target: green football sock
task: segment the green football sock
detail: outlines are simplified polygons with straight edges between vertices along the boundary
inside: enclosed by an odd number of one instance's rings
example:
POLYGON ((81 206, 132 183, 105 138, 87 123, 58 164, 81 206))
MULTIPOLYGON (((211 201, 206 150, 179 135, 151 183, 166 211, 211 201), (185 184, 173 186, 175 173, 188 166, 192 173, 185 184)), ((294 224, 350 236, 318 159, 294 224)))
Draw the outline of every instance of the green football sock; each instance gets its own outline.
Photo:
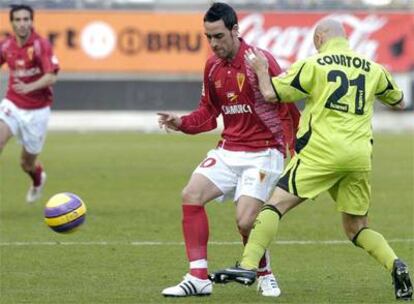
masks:
POLYGON ((249 269, 257 269, 261 258, 273 239, 277 233, 278 224, 280 219, 279 213, 275 207, 269 205, 265 205, 262 210, 257 217, 253 228, 250 233, 249 237, 248 242, 245 247, 240 265, 242 268, 249 269))
POLYGON ((393 263, 397 257, 393 250, 383 236, 379 233, 371 229, 366 228, 361 231, 354 239, 354 244, 360 247, 370 254, 374 258, 389 271, 392 271, 393 263))

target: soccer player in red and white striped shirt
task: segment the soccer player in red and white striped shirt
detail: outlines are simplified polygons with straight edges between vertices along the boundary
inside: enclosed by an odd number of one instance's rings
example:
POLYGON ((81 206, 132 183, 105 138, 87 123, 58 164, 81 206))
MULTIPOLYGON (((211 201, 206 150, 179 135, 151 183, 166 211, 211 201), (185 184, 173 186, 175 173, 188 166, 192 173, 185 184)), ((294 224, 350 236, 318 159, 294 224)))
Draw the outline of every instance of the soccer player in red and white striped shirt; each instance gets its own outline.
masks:
MULTIPOLYGON (((178 285, 167 288, 162 291, 163 296, 182 297, 196 295, 210 295, 213 287, 208 279, 207 248, 209 229, 205 205, 213 200, 233 199, 236 205, 236 221, 244 243, 246 242, 255 219, 263 204, 269 197, 283 169, 284 159, 287 146, 291 149, 299 115, 297 108, 290 105, 266 103, 260 91, 255 73, 245 60, 244 55, 252 47, 238 36, 237 14, 229 5, 222 3, 214 3, 204 16, 204 25, 205 33, 214 54, 208 59, 205 68, 202 95, 198 108, 187 115, 180 117, 172 113, 159 113, 159 125, 167 129, 178 130, 188 134, 195 134, 208 131, 216 128, 218 115, 223 117, 224 127, 221 138, 216 148, 208 152, 206 157, 195 170, 182 194, 183 230, 190 271, 178 285)), ((269 256, 267 252, 263 257, 257 273, 260 290, 264 296, 279 296, 280 290, 270 267, 269 256)), ((280 67, 268 52, 264 51, 270 63, 269 70, 270 75, 277 75, 281 73, 280 67)))
POLYGON ((27 203, 32 203, 39 199, 46 180, 46 174, 41 164, 37 159, 44 144, 53 96, 51 85, 56 82, 59 67, 57 59, 53 54, 50 43, 38 35, 33 28, 33 21, 34 11, 29 5, 13 5, 9 15, 14 34, 0 42, 0 66, 7 62, 9 69, 9 80, 6 95, 0 104, 0 153, 11 137, 16 136, 23 146, 21 156, 21 167, 33 180, 26 197, 27 203))

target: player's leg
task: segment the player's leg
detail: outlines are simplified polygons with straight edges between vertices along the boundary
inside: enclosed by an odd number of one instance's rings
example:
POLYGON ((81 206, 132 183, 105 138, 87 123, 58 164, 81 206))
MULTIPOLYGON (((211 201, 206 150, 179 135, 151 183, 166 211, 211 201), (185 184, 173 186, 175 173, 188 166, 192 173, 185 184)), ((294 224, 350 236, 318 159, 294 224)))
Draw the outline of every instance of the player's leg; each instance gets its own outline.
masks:
POLYGON ((278 225, 282 216, 305 200, 304 198, 301 198, 290 193, 278 186, 275 190, 270 200, 263 207, 256 220, 253 228, 250 233, 249 240, 244 250, 240 266, 246 269, 258 269, 260 260, 266 249, 275 238, 278 230, 278 225))
POLYGON ((187 256, 189 263, 189 272, 185 275, 184 280, 177 285, 164 289, 161 294, 170 297, 182 297, 196 295, 210 295, 212 291, 212 286, 208 276, 207 248, 209 233, 209 228, 207 215, 204 207, 206 203, 223 194, 220 189, 206 177, 200 174, 194 173, 190 180, 182 192, 182 226, 187 256))
POLYGON ((20 110, 21 117, 20 122, 20 134, 19 141, 22 143, 23 147, 21 155, 21 168, 28 174, 32 181, 32 183, 27 193, 26 199, 28 203, 32 203, 40 199, 46 182, 46 174, 43 167, 37 159, 43 148, 45 142, 48 122, 50 114, 50 107, 33 110, 20 110))
POLYGON ((396 299, 412 299, 413 289, 407 265, 401 260, 397 256, 382 234, 368 227, 368 221, 366 216, 359 216, 343 213, 342 216, 343 225, 348 238, 357 246, 363 249, 389 271, 390 271, 392 277, 396 299))
POLYGON ((342 213, 342 221, 345 232, 348 238, 357 246, 362 248, 382 265, 391 272, 394 260, 398 258, 383 236, 379 233, 369 228, 368 227, 368 221, 367 216, 354 215, 345 213, 342 213))
POLYGON ((208 279, 207 260, 207 246, 209 234, 208 218, 204 207, 206 203, 222 195, 222 191, 212 182, 206 177, 200 174, 194 173, 189 182, 182 192, 182 205, 183 217, 182 224, 186 248, 187 256, 190 263, 190 274, 201 279, 208 279))
POLYGON ((196 169, 182 192, 182 224, 187 256, 189 263, 189 273, 185 276, 183 281, 177 285, 165 289, 161 292, 165 296, 182 297, 196 295, 209 295, 212 291, 211 281, 208 280, 207 246, 209 234, 209 228, 207 215, 204 207, 208 202, 221 196, 227 192, 226 180, 234 180, 235 176, 229 176, 224 169, 225 168, 215 150, 209 152, 208 156, 196 169))
POLYGON ((11 137, 17 134, 19 126, 18 119, 18 111, 12 102, 6 99, 3 99, 0 104, 0 154, 11 137))
MULTIPOLYGON (((255 198, 247 196, 241 196, 236 204, 236 219, 238 228, 243 240, 243 244, 246 245, 249 234, 253 226, 255 220, 263 205, 263 202, 255 198)), ((259 263, 257 271, 258 284, 257 289, 263 295, 277 297, 282 293, 277 282, 276 278, 272 272, 270 261, 270 255, 268 250, 266 250, 259 263)))
POLYGON ((34 154, 30 153, 23 147, 21 154, 20 164, 23 171, 28 174, 32 181, 32 183, 27 193, 26 198, 27 203, 33 203, 41 198, 42 192, 46 182, 46 175, 41 164, 37 159, 39 154, 34 154))
POLYGON ((364 250, 388 270, 392 274, 395 290, 396 299, 407 299, 412 297, 412 286, 407 267, 397 256, 384 237, 379 233, 368 227, 368 219, 367 215, 370 201, 370 195, 369 172, 355 172, 346 175, 339 183, 336 193, 337 209, 342 212, 342 221, 345 233, 350 240, 357 246, 364 250))
POLYGON ((382 265, 389 270, 392 270, 393 262, 397 257, 382 235, 369 228, 367 215, 369 208, 371 195, 370 193, 369 172, 350 172, 345 175, 330 193, 336 202, 337 210, 342 212, 342 222, 344 230, 348 238, 356 245, 362 248, 372 256, 382 265))
POLYGON ((241 262, 238 266, 216 271, 209 276, 215 283, 226 283, 230 281, 234 281, 246 285, 250 285, 254 283, 256 279, 257 270, 261 259, 266 250, 277 234, 279 221, 284 213, 298 205, 306 199, 304 199, 296 196, 279 187, 276 187, 274 194, 268 203, 264 205, 259 214, 250 233, 248 241, 244 249, 241 262), (285 212, 280 212, 279 208, 285 212))
MULTIPOLYGON (((242 237, 243 245, 246 245, 248 240, 249 235, 255 221, 260 211, 263 206, 263 202, 255 198, 248 196, 242 195, 236 203, 236 221, 239 232, 242 237)), ((260 261, 258 269, 258 275, 271 273, 271 269, 270 262, 264 254, 260 261)))
MULTIPOLYGON (((237 224, 245 245, 255 220, 259 213, 265 201, 269 199, 282 172, 284 167, 284 156, 276 149, 269 149, 265 151, 247 153, 243 153, 239 160, 238 158, 233 166, 241 172, 238 182, 235 195, 236 205, 236 214, 237 224)), ((257 288, 260 293, 265 296, 279 297, 281 291, 271 268, 269 250, 266 250, 261 259, 257 271, 257 277, 258 281, 257 288)))
POLYGON ((6 123, 6 122, 1 119, 0 120, 0 154, 6 145, 8 141, 13 135, 13 134, 10 128, 6 123))
POLYGON ((299 196, 297 189, 298 178, 306 177, 306 170, 302 172, 303 165, 301 166, 299 158, 293 158, 289 163, 277 184, 277 186, 270 198, 264 206, 259 214, 249 237, 249 241, 244 250, 240 266, 246 269, 257 269, 261 258, 273 239, 275 238, 279 221, 284 214, 305 200, 299 196))
POLYGON ((287 166, 272 196, 259 214, 251 231, 248 242, 244 250, 240 266, 217 271, 210 276, 216 283, 225 283, 229 281, 234 281, 249 285, 253 283, 255 279, 255 271, 263 254, 277 234, 278 226, 281 217, 289 211, 297 206, 308 198, 312 198, 325 191, 335 184, 338 178, 330 170, 323 170, 302 164, 298 158, 294 157, 287 166))

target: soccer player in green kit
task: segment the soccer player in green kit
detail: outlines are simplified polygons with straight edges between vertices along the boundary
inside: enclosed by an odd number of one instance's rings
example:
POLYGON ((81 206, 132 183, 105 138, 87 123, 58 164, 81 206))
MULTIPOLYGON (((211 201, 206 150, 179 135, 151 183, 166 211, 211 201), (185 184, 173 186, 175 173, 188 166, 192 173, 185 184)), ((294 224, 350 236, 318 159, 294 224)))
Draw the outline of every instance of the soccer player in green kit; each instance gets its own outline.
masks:
POLYGON ((307 199, 315 197, 326 190, 335 201, 337 210, 342 213, 343 227, 348 238, 357 246, 363 249, 388 270, 392 276, 396 298, 406 300, 412 298, 412 286, 407 266, 397 256, 382 235, 368 227, 368 212, 371 198, 370 183, 372 140, 371 122, 375 98, 392 107, 403 108, 403 94, 387 71, 380 65, 362 57, 350 49, 342 24, 332 19, 324 19, 315 27, 314 42, 318 54, 297 62, 282 76, 270 78, 267 68, 267 61, 260 51, 252 51, 246 54, 246 58, 257 74, 261 91, 267 102, 272 102, 306 100, 297 136, 296 153, 287 166, 271 198, 259 214, 244 251, 240 265, 217 271, 209 276, 215 283, 226 283, 232 280, 249 286, 255 281, 258 263, 264 252, 276 235, 281 217, 307 199))

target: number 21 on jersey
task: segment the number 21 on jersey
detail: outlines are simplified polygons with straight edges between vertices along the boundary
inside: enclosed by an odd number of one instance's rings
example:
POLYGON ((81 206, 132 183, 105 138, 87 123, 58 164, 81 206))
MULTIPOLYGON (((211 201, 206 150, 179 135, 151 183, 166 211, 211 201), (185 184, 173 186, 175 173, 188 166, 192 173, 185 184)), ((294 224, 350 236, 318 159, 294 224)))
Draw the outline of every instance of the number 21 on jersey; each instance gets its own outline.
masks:
POLYGON ((357 90, 355 96, 355 114, 360 115, 364 115, 365 97, 365 75, 359 74, 357 78, 349 80, 346 74, 339 70, 331 70, 327 76, 327 81, 332 82, 339 83, 339 85, 336 89, 328 98, 325 104, 325 107, 331 109, 343 112, 349 112, 349 105, 346 103, 340 101, 348 92, 350 86, 355 86, 357 90))

